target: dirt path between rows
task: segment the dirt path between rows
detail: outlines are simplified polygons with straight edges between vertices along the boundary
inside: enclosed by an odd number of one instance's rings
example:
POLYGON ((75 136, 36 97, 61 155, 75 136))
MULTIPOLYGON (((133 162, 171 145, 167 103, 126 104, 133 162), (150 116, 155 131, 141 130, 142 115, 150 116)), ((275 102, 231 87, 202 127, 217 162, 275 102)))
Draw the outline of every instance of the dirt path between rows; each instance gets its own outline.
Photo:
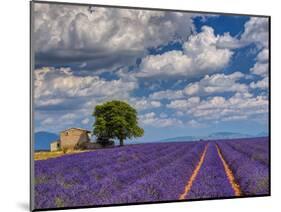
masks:
POLYGON ((190 190, 194 181, 195 180, 198 173, 204 161, 206 153, 208 148, 208 144, 207 143, 202 154, 199 161, 192 174, 190 178, 185 187, 184 192, 180 195, 179 200, 183 200, 190 190))
MULTIPOLYGON (((241 196, 242 194, 242 192, 239 185, 236 181, 232 171, 231 170, 223 156, 219 147, 216 143, 215 146, 217 151, 215 151, 218 155, 220 159, 219 161, 222 163, 226 177, 230 184, 235 196, 241 196)), ((185 184, 184 192, 179 196, 179 200, 182 200, 187 198, 188 194, 192 188, 193 185, 205 159, 209 144, 207 143, 202 154, 198 163, 194 169, 193 172, 186 185, 185 184)))
POLYGON ((233 174, 233 173, 229 167, 227 163, 223 157, 223 156, 220 149, 216 143, 216 145, 217 151, 220 158, 223 164, 225 171, 226 174, 229 181, 231 185, 233 190, 234 190, 235 196, 241 196, 242 194, 239 184, 237 183, 233 174))

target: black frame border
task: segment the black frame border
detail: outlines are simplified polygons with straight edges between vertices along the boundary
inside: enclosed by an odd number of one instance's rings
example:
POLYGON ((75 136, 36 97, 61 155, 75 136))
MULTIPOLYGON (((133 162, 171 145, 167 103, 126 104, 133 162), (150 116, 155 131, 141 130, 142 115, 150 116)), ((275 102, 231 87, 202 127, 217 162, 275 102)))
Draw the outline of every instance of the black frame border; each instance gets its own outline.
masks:
POLYGON ((142 205, 170 203, 191 202, 210 200, 240 199, 258 197, 271 197, 271 15, 246 14, 222 12, 212 12, 192 10, 169 9, 157 8, 135 7, 130 6, 110 5, 97 4, 83 3, 61 2, 57 1, 48 1, 32 0, 28 3, 30 3, 29 19, 30 29, 29 33, 30 50, 30 62, 29 67, 30 71, 29 75, 30 75, 29 91, 30 89, 29 110, 30 118, 29 122, 30 130, 29 154, 30 168, 29 176, 30 190, 30 211, 47 211, 60 210, 77 209, 98 208, 109 207, 142 205), (34 116, 33 103, 33 79, 34 61, 33 38, 34 21, 33 12, 33 5, 37 3, 48 4, 56 4, 76 6, 90 6, 107 8, 128 9, 158 11, 177 12, 188 13, 211 14, 215 15, 236 16, 244 16, 264 18, 268 18, 268 30, 269 34, 268 45, 269 52, 268 69, 268 81, 269 85, 268 92, 268 117, 269 159, 269 193, 264 195, 252 195, 237 197, 202 198, 201 199, 183 200, 158 201, 152 202, 145 202, 127 203, 117 204, 99 205, 77 206, 71 207, 49 208, 34 208, 34 184, 33 180, 34 170, 34 139, 33 120, 34 116))

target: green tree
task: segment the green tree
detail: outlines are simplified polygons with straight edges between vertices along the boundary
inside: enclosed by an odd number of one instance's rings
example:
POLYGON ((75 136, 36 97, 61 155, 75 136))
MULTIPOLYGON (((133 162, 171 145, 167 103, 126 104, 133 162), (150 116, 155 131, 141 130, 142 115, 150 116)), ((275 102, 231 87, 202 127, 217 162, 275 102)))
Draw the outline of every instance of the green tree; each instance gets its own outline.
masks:
POLYGON ((116 139, 120 140, 120 146, 124 146, 124 140, 128 138, 130 139, 134 137, 140 137, 144 135, 144 130, 138 126, 137 111, 127 103, 121 101, 113 100, 96 106, 92 116, 95 116, 95 121, 93 125, 93 134, 99 138, 116 139))

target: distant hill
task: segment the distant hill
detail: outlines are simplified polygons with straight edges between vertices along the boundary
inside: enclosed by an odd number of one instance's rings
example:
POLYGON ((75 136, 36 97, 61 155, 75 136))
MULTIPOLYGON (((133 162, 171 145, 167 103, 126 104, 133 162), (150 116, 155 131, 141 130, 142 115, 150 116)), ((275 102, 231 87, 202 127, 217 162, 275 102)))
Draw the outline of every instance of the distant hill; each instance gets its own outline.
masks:
POLYGON ((204 139, 211 139, 209 140, 216 139, 228 139, 243 138, 253 137, 252 135, 239 133, 227 132, 218 132, 210 134, 204 139))
POLYGON ((36 132, 34 138, 35 142, 35 150, 49 150, 50 148, 50 143, 54 141, 59 139, 59 136, 56 134, 48 132, 42 131, 38 132, 36 132))
POLYGON ((193 136, 183 136, 179 137, 176 137, 160 140, 164 142, 175 141, 192 141, 199 140, 199 137, 193 136))
POLYGON ((261 132, 256 135, 258 137, 264 137, 269 136, 269 133, 267 132, 261 132))
MULTIPOLYGON (((253 135, 239 133, 229 132, 215 132, 217 133, 212 133, 208 135, 198 136, 187 136, 175 137, 161 140, 161 142, 178 141, 189 141, 204 140, 208 140, 223 139, 227 139, 244 138, 255 137, 258 135, 253 136, 253 135)), ((257 137, 261 137, 264 135, 261 135, 257 137)))

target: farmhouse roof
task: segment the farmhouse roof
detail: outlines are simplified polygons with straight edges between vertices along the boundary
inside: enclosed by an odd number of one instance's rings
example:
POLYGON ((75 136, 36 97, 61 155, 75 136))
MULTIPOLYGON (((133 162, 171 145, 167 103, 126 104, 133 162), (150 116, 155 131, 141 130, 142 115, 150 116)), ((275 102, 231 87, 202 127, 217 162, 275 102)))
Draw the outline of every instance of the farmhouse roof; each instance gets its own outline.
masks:
POLYGON ((68 128, 68 129, 61 131, 64 132, 65 132, 73 129, 87 132, 88 133, 92 132, 91 131, 81 128, 71 127, 73 128, 68 128))

